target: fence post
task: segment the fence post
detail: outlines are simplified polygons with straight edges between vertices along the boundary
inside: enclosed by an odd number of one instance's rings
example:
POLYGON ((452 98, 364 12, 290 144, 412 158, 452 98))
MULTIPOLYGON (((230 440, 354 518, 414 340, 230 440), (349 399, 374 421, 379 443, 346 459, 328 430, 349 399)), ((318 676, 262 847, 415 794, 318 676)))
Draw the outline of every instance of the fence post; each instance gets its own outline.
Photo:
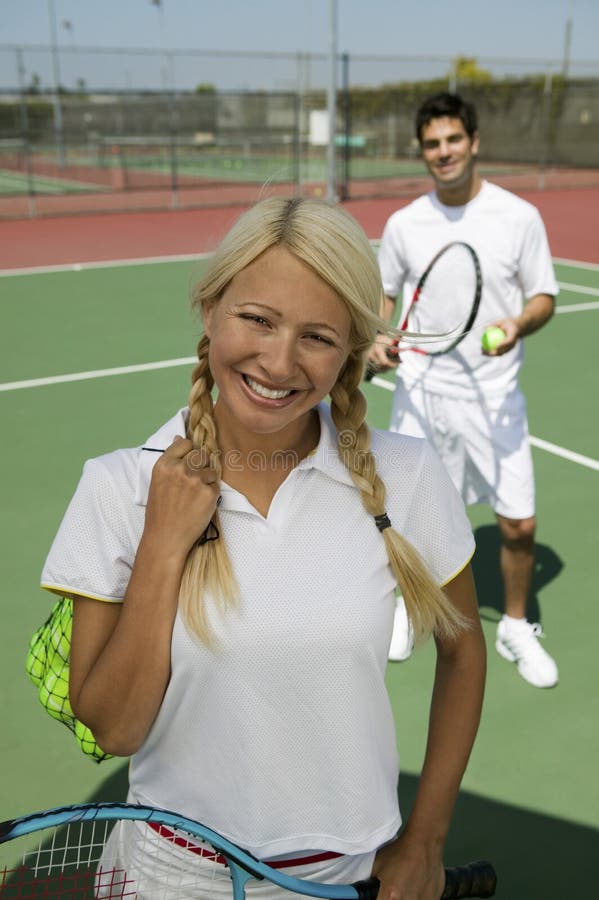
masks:
POLYGON ((167 53, 169 78, 170 83, 168 87, 168 122, 169 126, 171 185, 171 207, 176 209, 179 205, 178 180, 177 115, 175 90, 173 57, 171 52, 167 53))
POLYGON ((550 68, 546 73, 545 77, 541 107, 540 123, 541 137, 541 143, 539 164, 538 185, 538 189, 543 190, 545 187, 545 180, 546 168, 550 160, 549 156, 550 142, 551 116, 552 76, 550 68))
POLYGON ((51 50, 54 84, 54 125, 58 164, 62 170, 65 166, 66 161, 65 154, 64 133, 62 107, 60 92, 61 89, 60 80, 59 52, 56 31, 56 18, 55 13, 54 0, 48 0, 48 10, 50 26, 51 44, 51 50))
MULTIPOLYGON (((294 106, 294 159, 293 172, 294 188, 295 196, 300 197, 302 194, 302 130, 303 108, 303 94, 301 84, 298 80, 298 90, 293 94, 294 106)), ((298 65, 301 65, 301 54, 298 54, 298 65)), ((301 70, 298 67, 298 74, 301 70)))
POLYGON ((329 81, 327 94, 328 120, 327 179, 327 199, 331 202, 336 201, 336 145, 335 141, 336 135, 336 85, 337 63, 337 0, 329 0, 330 33, 329 64, 329 81))
POLYGON ((349 83, 349 55, 347 52, 342 54, 342 99, 343 121, 343 162, 342 177, 339 192, 339 199, 342 201, 349 199, 350 168, 351 156, 351 101, 349 83))
POLYGON ((28 204, 28 213, 30 217, 37 216, 37 211, 35 197, 35 183, 33 173, 31 144, 29 130, 29 118, 25 90, 24 79, 25 69, 23 59, 22 48, 16 48, 20 109, 20 129, 24 150, 25 165, 27 180, 28 204))

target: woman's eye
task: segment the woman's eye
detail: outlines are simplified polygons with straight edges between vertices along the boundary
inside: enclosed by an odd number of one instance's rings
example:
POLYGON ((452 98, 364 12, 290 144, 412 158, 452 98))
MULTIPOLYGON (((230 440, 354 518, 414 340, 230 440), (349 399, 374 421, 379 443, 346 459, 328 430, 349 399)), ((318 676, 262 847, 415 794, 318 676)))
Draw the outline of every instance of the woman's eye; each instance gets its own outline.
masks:
POLYGON ((240 314, 240 318, 253 323, 260 325, 266 325, 268 324, 267 320, 260 316, 252 314, 246 314, 240 314))
POLYGON ((308 334, 308 338, 315 341, 315 342, 320 343, 331 346, 334 343, 330 339, 319 334, 308 334))

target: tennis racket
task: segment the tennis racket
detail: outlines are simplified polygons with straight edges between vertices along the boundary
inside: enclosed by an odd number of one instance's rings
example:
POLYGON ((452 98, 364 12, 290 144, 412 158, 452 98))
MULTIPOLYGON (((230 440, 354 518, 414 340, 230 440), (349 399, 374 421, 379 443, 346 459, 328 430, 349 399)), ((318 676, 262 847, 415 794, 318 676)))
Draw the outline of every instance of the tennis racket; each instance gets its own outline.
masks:
MULTIPOLYGON (((211 829, 185 817, 152 807, 113 803, 98 803, 56 808, 0 823, 0 897, 4 900, 39 898, 91 898, 109 898, 113 900, 171 900, 232 897, 236 900, 244 900, 246 883, 253 879, 266 880, 290 892, 309 897, 372 900, 377 896, 379 883, 376 877, 352 884, 324 884, 298 879, 282 871, 284 867, 298 864, 297 860, 278 861, 270 865, 258 860, 211 829)), ((446 871, 446 886, 442 898, 487 897, 493 896, 496 880, 495 872, 489 863, 481 862, 446 871)))
MULTIPOLYGON (((446 245, 436 254, 420 277, 400 326, 400 330, 411 332, 410 336, 397 338, 388 348, 387 355, 391 361, 397 360, 398 354, 405 349, 431 356, 444 354, 455 348, 472 328, 479 308, 482 291, 482 275, 479 259, 474 249, 465 242, 455 241, 446 245)), ((365 375, 366 380, 371 380, 379 369, 369 362, 365 375)))

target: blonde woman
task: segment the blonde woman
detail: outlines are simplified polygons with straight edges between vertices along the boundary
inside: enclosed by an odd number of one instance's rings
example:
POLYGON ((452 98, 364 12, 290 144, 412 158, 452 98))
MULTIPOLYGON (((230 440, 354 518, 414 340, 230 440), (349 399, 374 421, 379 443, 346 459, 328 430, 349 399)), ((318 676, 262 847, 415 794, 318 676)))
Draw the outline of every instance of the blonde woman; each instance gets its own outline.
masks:
MULTIPOLYGON (((443 889, 443 848, 456 796, 477 729, 483 693, 485 651, 469 563, 474 543, 462 503, 433 452, 420 439, 375 432, 366 425, 366 403, 360 387, 366 353, 380 327, 381 284, 376 260, 361 227, 341 209, 317 200, 270 198, 244 214, 220 246, 192 299, 205 324, 188 405, 139 448, 120 450, 88 462, 45 565, 42 582, 47 589, 75 597, 71 663, 71 706, 108 753, 131 757, 129 800, 172 809, 211 826, 262 859, 294 863, 290 874, 335 883, 377 875, 381 881, 380 899, 437 900, 443 889), (406 599, 417 638, 433 634, 438 654, 428 744, 417 799, 403 830, 397 799, 398 762, 394 725, 384 680, 397 588, 406 599)), ((112 850, 126 867, 136 855, 126 834, 115 835, 112 850)), ((231 896, 226 873, 197 897, 231 896)), ((255 896, 278 898, 277 888, 255 885, 255 896)))

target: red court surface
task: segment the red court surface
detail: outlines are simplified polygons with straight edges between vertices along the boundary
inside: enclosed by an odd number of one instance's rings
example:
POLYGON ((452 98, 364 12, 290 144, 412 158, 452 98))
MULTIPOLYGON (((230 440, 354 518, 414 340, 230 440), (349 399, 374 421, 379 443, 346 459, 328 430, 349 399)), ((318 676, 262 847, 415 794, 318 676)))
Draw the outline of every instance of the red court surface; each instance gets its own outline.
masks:
MULTIPOLYGON (((113 213, 0 221, 0 269, 87 263, 91 262, 195 254, 212 250, 242 210, 241 205, 215 208, 177 211, 113 213)), ((553 255, 557 257, 594 263, 599 262, 599 188, 525 192, 521 194, 540 210, 546 225, 553 255)), ((371 239, 379 238, 386 220, 393 211, 409 202, 411 198, 385 198, 350 201, 344 205, 362 224, 371 239)))

